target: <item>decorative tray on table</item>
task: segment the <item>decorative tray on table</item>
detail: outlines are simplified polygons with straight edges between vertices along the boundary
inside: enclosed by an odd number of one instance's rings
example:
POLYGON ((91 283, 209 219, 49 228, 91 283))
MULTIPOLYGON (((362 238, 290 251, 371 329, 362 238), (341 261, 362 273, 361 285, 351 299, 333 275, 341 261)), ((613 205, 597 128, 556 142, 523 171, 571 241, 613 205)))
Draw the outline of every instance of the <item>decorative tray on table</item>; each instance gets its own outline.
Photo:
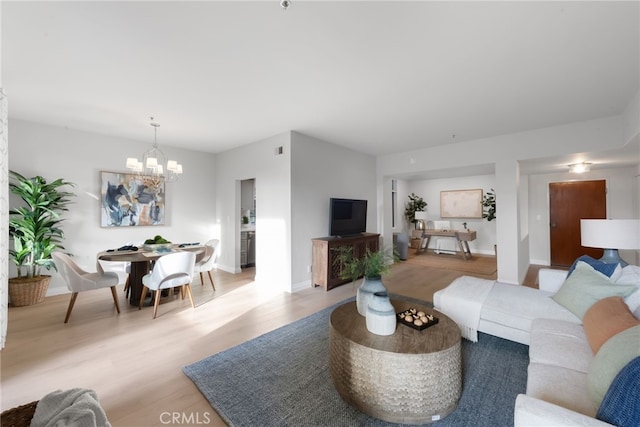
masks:
POLYGON ((143 249, 147 251, 158 253, 167 253, 172 251, 172 244, 170 243, 158 244, 146 244, 146 242, 143 246, 143 249))
POLYGON ((397 313, 398 322, 405 325, 418 330, 423 330, 438 323, 439 319, 430 314, 424 312, 414 308, 410 308, 401 312, 397 313))

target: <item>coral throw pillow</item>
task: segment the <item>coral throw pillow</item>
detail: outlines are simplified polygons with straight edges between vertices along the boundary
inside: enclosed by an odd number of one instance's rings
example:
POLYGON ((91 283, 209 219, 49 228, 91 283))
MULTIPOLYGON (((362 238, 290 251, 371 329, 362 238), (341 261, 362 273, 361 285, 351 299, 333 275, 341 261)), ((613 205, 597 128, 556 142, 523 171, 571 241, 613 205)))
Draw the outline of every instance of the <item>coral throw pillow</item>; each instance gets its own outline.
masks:
POLYGON ((618 296, 612 296, 601 300, 593 304, 587 311, 583 319, 583 325, 586 337, 594 354, 596 354, 602 345, 611 337, 627 329, 640 324, 640 320, 634 317, 628 306, 622 298, 618 296))

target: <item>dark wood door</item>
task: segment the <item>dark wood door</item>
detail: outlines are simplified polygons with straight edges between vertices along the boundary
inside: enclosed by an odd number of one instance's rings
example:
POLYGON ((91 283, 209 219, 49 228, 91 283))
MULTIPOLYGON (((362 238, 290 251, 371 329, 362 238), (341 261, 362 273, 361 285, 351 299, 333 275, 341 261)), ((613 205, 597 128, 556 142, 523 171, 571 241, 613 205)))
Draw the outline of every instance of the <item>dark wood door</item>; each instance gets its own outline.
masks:
POLYGON ((599 259, 603 253, 602 249, 589 248, 581 246, 580 219, 606 219, 606 180, 595 180, 593 181, 582 181, 549 183, 550 213, 550 261, 553 266, 570 266, 577 257, 586 254, 599 259))

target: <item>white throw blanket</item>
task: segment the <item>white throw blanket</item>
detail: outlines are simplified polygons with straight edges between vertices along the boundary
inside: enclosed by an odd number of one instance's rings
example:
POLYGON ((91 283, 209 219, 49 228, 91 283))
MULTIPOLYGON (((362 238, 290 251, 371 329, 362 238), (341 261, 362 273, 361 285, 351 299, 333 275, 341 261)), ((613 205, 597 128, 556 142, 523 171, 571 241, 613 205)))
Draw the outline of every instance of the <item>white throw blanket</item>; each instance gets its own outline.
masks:
POLYGON ((105 413, 98 401, 96 392, 88 389, 75 388, 66 391, 58 390, 48 394, 41 399, 38 403, 33 417, 31 423, 31 427, 111 427, 105 413))
POLYGON ((462 276, 451 283, 448 287, 444 289, 440 297, 441 311, 453 320, 459 325, 463 337, 473 342, 477 342, 477 332, 483 303, 496 282, 495 281, 467 276, 462 276))

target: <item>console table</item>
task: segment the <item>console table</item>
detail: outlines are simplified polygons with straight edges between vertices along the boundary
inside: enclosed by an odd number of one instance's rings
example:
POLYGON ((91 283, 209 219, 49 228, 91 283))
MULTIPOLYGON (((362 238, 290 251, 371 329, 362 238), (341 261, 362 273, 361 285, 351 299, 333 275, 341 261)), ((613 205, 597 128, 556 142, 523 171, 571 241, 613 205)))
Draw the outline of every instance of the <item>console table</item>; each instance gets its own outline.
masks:
POLYGON ((435 236, 438 237, 444 237, 455 238, 461 251, 463 259, 467 260, 471 258, 471 254, 468 242, 476 239, 476 231, 466 230, 448 230, 426 229, 423 231, 419 246, 416 251, 416 254, 419 254, 428 248, 431 237, 435 236))
POLYGON ((359 258, 364 256, 367 249, 372 252, 377 252, 379 249, 379 234, 369 233, 364 233, 360 235, 344 237, 325 237, 312 239, 312 282, 313 286, 322 286, 327 291, 342 284, 349 282, 349 279, 344 279, 340 278, 341 268, 335 261, 339 254, 338 248, 344 246, 351 246, 355 257, 359 258))

